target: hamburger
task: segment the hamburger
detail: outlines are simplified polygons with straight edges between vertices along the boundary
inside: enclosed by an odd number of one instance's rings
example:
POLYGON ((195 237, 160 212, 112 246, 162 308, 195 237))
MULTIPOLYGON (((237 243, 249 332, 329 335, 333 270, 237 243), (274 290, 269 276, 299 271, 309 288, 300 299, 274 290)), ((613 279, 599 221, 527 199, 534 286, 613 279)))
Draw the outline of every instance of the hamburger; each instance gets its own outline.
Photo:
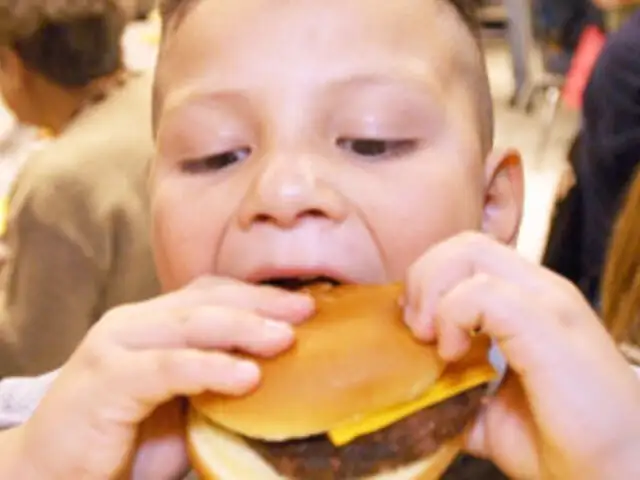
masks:
POLYGON ((403 286, 321 285, 308 289, 316 301, 316 315, 296 328, 297 342, 291 350, 275 358, 258 360, 263 372, 261 385, 249 395, 237 398, 209 393, 191 398, 187 432, 188 445, 194 467, 204 480, 329 480, 364 479, 391 480, 435 479, 441 476, 460 451, 459 437, 478 412, 487 384, 497 376, 488 359, 489 340, 481 336, 473 337, 470 353, 459 362, 447 365, 437 354, 435 347, 417 342, 403 322, 400 301, 403 286))

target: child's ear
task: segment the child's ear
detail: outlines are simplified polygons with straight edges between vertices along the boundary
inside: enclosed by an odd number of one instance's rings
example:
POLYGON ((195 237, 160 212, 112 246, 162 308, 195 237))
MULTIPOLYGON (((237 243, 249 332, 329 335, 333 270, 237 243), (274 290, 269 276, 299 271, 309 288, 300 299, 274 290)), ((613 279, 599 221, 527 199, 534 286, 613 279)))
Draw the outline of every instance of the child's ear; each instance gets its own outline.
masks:
POLYGON ((505 152, 493 152, 486 161, 485 174, 485 191, 483 225, 483 231, 487 234, 503 243, 515 246, 517 239, 523 212, 524 194, 524 184, 522 162, 519 152, 510 150, 505 152))

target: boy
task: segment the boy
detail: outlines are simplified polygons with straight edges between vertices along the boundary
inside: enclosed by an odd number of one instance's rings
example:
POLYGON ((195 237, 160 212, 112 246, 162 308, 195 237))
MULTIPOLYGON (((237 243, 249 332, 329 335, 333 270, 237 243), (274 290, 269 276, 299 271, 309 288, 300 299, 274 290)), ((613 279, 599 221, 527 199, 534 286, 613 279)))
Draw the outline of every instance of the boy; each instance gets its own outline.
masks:
POLYGON ((309 297, 264 285, 282 279, 324 276, 344 282, 378 283, 406 280, 406 321, 417 337, 427 342, 438 338, 441 355, 453 360, 468 348, 468 332, 481 328, 496 338, 515 373, 471 434, 469 447, 496 460, 511 476, 534 477, 553 468, 560 478, 580 478, 586 472, 622 478, 636 467, 629 454, 640 444, 639 414, 640 386, 581 298, 567 284, 483 235, 459 232, 478 229, 506 244, 514 241, 520 216, 522 191, 520 163, 516 155, 489 155, 492 140, 488 91, 478 45, 453 5, 437 0, 305 0, 285 3, 268 0, 197 0, 165 8, 165 34, 156 81, 155 118, 158 153, 151 184, 156 262, 166 295, 150 301, 113 310, 91 331, 27 426, 5 433, 0 467, 23 478, 177 478, 187 467, 182 436, 183 405, 173 397, 209 390, 240 395, 257 386, 260 373, 254 363, 239 359, 232 353, 241 350, 256 356, 278 355, 296 340, 289 324, 304 321, 314 310, 309 297), (599 386, 585 401, 579 390, 565 388, 570 377, 574 387, 599 386), (585 424, 596 408, 607 421, 585 424), (558 419, 573 407, 579 415, 558 419))

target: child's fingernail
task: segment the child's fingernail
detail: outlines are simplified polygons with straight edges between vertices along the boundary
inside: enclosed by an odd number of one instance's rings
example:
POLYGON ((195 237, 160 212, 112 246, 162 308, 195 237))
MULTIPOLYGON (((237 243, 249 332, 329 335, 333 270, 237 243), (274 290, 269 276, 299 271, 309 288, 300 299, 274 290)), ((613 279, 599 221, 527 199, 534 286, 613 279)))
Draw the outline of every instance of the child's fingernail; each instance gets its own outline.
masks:
POLYGON ((290 325, 278 321, 266 320, 264 326, 264 333, 265 337, 269 340, 280 340, 293 338, 294 334, 293 330, 290 325))
POLYGON ((290 304, 295 304, 303 306, 308 306, 313 305, 314 302, 312 297, 308 294, 303 292, 286 292, 286 294, 281 297, 283 302, 290 304))
POLYGON ((404 313, 405 317, 405 321, 416 338, 423 341, 433 341, 435 337, 435 328, 432 322, 423 314, 417 311, 412 306, 405 306, 404 313))
POLYGON ((287 316, 293 315, 300 318, 294 318, 288 320, 302 321, 315 311, 315 302, 313 298, 305 294, 291 294, 291 295, 284 297, 282 303, 280 304, 282 311, 287 313, 287 316))
POLYGON ((419 327, 417 334, 418 338, 426 342, 431 342, 435 340, 436 336, 436 332, 435 327, 433 323, 429 321, 424 321, 419 327))
POLYGON ((449 359, 450 354, 449 356, 448 347, 442 342, 440 342, 437 349, 438 355, 441 359, 445 360, 445 361, 449 359))
POLYGON ((446 361, 455 361, 458 356, 458 350, 455 345, 450 342, 440 341, 438 344, 438 353, 441 358, 446 361))
POLYGON ((403 295, 398 298, 398 304, 400 308, 406 309, 409 303, 407 300, 405 295, 403 295))
POLYGON ((417 323, 417 317, 416 312, 412 305, 406 303, 403 307, 403 315, 405 323, 412 329, 417 323))
POLYGON ((250 383, 259 380, 260 376, 260 371, 258 366, 253 362, 245 360, 240 360, 235 363, 234 372, 237 379, 243 382, 250 383))

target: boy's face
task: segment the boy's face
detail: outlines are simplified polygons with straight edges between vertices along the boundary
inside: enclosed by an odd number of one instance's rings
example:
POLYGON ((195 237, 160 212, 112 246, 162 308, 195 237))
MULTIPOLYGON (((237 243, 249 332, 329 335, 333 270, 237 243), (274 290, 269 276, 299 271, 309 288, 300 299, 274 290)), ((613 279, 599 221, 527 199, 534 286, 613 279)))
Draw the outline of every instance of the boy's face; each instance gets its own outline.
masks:
POLYGON ((158 155, 152 189, 155 225, 155 247, 159 272, 166 290, 175 289, 206 273, 252 281, 281 276, 326 275, 350 282, 377 283, 401 280, 408 267, 431 245, 466 229, 481 229, 508 243, 514 239, 520 218, 522 190, 518 158, 485 158, 487 139, 482 138, 480 122, 483 118, 475 82, 482 80, 481 59, 473 39, 452 7, 437 0, 308 0, 292 1, 252 0, 199 0, 166 40, 158 69, 158 155))

